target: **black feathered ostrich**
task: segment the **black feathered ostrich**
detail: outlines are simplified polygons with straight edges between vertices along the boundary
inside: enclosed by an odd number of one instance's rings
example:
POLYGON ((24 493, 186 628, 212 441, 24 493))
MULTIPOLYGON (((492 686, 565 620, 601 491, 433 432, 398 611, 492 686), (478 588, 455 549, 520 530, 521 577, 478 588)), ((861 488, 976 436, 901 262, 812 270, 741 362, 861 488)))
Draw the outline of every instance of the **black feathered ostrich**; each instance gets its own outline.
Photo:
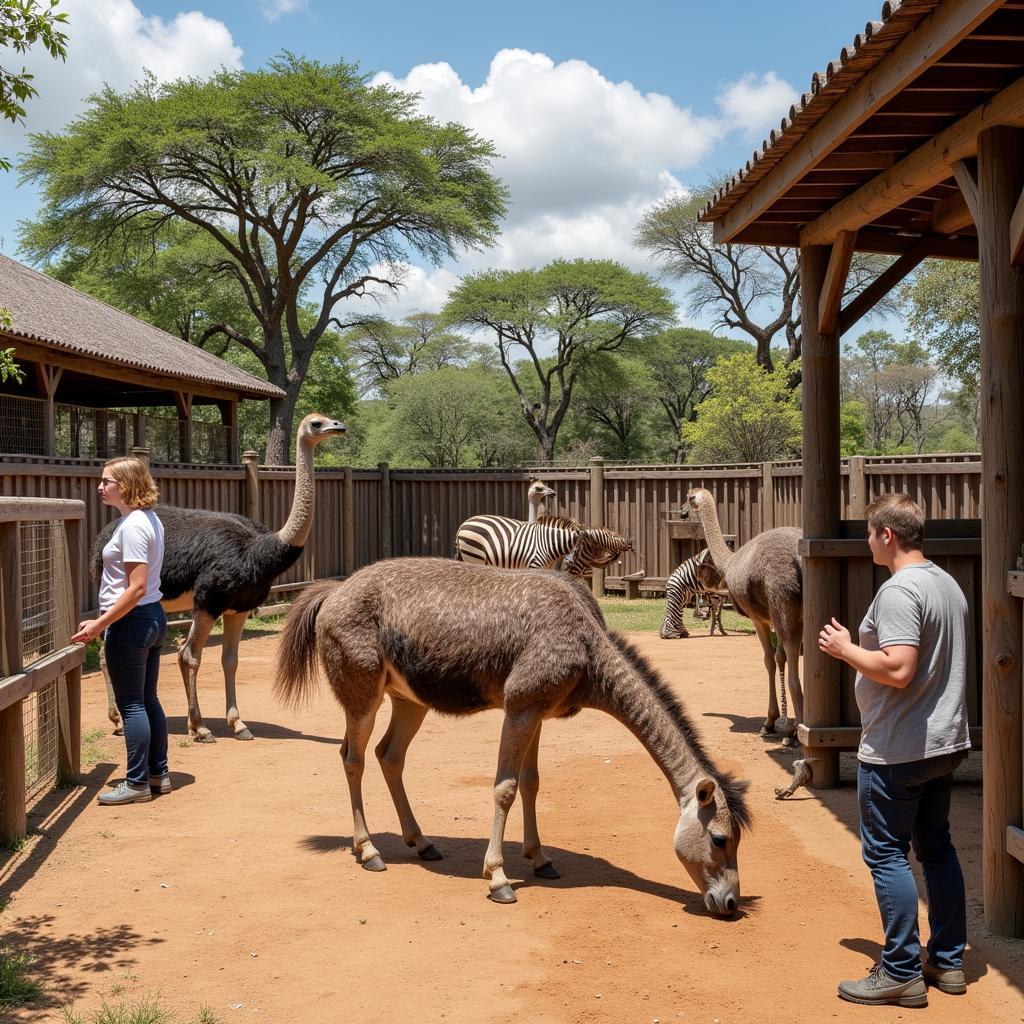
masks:
MULTIPOLYGON (((247 615, 266 600, 274 580, 298 560, 307 541, 314 516, 315 491, 312 450, 330 437, 345 434, 345 424, 316 412, 303 418, 297 431, 295 488, 292 507, 286 524, 278 531, 237 514, 159 505, 154 510, 165 527, 165 550, 161 573, 162 603, 166 611, 194 610, 187 639, 177 655, 187 695, 189 733, 196 742, 214 742, 214 738, 203 722, 197 695, 197 677, 204 646, 216 620, 223 616, 222 666, 224 675, 227 722, 236 739, 247 740, 254 738, 237 710, 235 679, 239 645, 247 615)), ((98 535, 92 550, 92 569, 97 578, 102 569, 102 549, 111 536, 115 523, 111 523, 98 535)), ((108 678, 108 715, 116 727, 121 725, 108 678)))

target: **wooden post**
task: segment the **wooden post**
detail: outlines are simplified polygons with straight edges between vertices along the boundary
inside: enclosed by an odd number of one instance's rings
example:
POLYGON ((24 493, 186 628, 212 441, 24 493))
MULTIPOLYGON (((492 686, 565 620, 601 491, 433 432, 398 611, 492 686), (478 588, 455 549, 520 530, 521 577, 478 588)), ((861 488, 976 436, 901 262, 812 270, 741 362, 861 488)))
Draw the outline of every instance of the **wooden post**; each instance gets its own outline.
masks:
POLYGON ((772 529, 775 525, 775 515, 773 469, 773 463, 765 461, 762 465, 761 510, 761 532, 772 529))
POLYGON ((146 448, 146 417, 144 413, 140 411, 134 412, 134 441, 133 448, 146 448))
POLYGON ((1006 580, 1024 538, 1024 354, 1020 341, 1024 330, 1024 270, 1010 266, 1010 224, 1024 182, 1024 131, 998 125, 978 135, 978 226, 981 286, 982 530, 983 732, 983 884, 985 924, 992 933, 1007 936, 1024 936, 1024 866, 1007 852, 1007 827, 1021 823, 1024 782, 1022 778, 1022 604, 1007 593, 1006 580))
POLYGON ((258 475, 259 463, 259 452, 251 450, 242 453, 242 460, 245 471, 244 484, 244 515, 248 518, 260 523, 260 492, 258 475))
MULTIPOLYGON (((589 503, 590 507, 589 524, 594 527, 604 527, 605 523, 604 508, 604 459, 598 456, 590 458, 590 482, 589 503)), ((592 593, 599 598, 604 597, 604 569, 594 569, 592 577, 592 593)))
POLYGON ((864 456, 851 456, 848 461, 849 481, 849 504, 847 518, 852 519, 863 519, 867 503, 865 460, 864 456))
POLYGON ((175 399, 179 417, 179 458, 181 462, 189 464, 192 460, 192 414, 193 394, 186 392, 175 392, 175 399))
MULTIPOLYGON (((58 747, 58 780, 61 785, 78 785, 81 763, 81 667, 78 666, 67 673, 58 683, 59 742, 58 747)), ((68 519, 63 522, 65 540, 67 547, 72 606, 76 610, 73 623, 77 623, 82 607, 82 588, 81 571, 84 553, 82 549, 82 519, 68 519)))
POLYGON ((37 363, 37 379, 46 398, 44 430, 44 454, 51 457, 56 456, 56 426, 55 395, 58 384, 62 374, 62 368, 37 363))
MULTIPOLYGON (((27 824, 25 798, 25 760, 23 712, 23 702, 20 698, 0 712, 0 838, 0 843, 9 844, 25 836, 27 824)), ((18 522, 0 523, 0 632, 2 636, 0 678, 16 674, 22 669, 21 635, 22 605, 20 570, 20 536, 18 522)))
POLYGON ((142 462, 148 467, 150 464, 150 451, 149 447, 133 446, 130 451, 131 456, 142 462))
POLYGON ((377 465, 381 474, 380 495, 380 549, 382 558, 392 558, 392 515, 390 469, 388 462, 381 462, 377 465))
POLYGON ((344 469, 343 490, 343 506, 342 510, 343 522, 343 571, 346 576, 350 576, 355 570, 354 492, 353 469, 349 466, 344 469))
MULTIPOLYGON (((840 517, 839 345, 837 333, 819 333, 819 301, 829 264, 830 250, 826 245, 801 248, 800 278, 801 298, 803 392, 803 432, 802 509, 804 538, 838 538, 840 517)), ((803 561, 803 662, 804 722, 808 727, 841 725, 840 662, 818 651, 817 637, 822 624, 839 609, 840 587, 839 562, 832 558, 805 557, 803 561)), ((816 788, 834 788, 839 783, 839 751, 831 748, 806 748, 806 756, 812 760, 812 785, 816 788)))
POLYGON ((220 414, 222 423, 227 430, 227 436, 226 455, 228 464, 233 465, 238 464, 237 410, 237 400, 218 400, 217 404, 220 414))

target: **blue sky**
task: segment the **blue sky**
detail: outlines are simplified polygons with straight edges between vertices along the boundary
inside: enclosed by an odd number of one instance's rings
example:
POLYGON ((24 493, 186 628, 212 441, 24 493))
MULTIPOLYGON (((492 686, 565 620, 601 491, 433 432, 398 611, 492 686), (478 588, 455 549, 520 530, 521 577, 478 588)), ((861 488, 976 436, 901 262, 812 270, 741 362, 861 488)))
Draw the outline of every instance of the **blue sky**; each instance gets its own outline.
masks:
MULTIPOLYGON (((460 273, 484 267, 539 265, 558 255, 618 258, 637 269, 651 269, 629 240, 643 210, 672 190, 739 167, 784 114, 796 94, 809 88, 810 77, 879 14, 880 0, 787 0, 776 4, 752 0, 611 3, 556 0, 496 4, 432 0, 374 5, 335 0, 62 0, 72 20, 70 53, 65 67, 34 55, 29 61, 42 95, 29 106, 29 130, 55 130, 82 108, 83 98, 104 81, 126 89, 146 66, 162 79, 206 74, 220 66, 253 68, 285 49, 322 59, 354 61, 395 86, 420 92, 424 110, 442 119, 461 120, 494 141, 504 158, 496 168, 512 189, 512 208, 500 246, 442 268, 410 266, 407 292, 389 312, 398 316, 414 308, 437 308, 460 273)), ((38 198, 12 174, 0 175, 0 251, 17 257, 16 220, 34 215, 38 198)), ((0 127, 0 153, 15 154, 22 144, 23 131, 0 127)))

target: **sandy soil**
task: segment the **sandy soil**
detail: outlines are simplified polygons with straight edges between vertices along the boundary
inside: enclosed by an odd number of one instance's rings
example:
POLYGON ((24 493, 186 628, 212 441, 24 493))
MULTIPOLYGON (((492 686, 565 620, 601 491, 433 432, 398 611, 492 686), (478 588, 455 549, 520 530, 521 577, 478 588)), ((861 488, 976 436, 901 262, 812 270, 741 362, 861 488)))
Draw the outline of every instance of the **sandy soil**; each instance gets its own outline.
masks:
MULTIPOLYGON (((851 1006, 835 998, 837 979, 862 975, 879 951, 878 915, 856 837, 852 762, 845 760, 843 788, 776 803, 773 789, 788 782, 794 753, 757 737, 766 702, 760 651, 752 635, 665 642, 649 633, 634 638, 678 690, 720 764, 749 779, 756 826, 739 847, 743 908, 733 921, 708 917, 672 850, 675 808, 666 780, 632 736, 608 717, 592 711, 544 727, 539 808, 542 839, 563 875, 559 882, 535 880, 519 853, 520 819, 511 819, 505 860, 520 897, 514 907, 491 904, 480 870, 491 818, 491 783, 500 725, 497 712, 459 721, 430 717, 412 748, 405 778, 421 823, 446 855, 442 862, 422 863, 402 845, 393 808, 376 763, 369 766, 365 786, 369 822, 389 867, 382 875, 361 871, 350 854, 350 810, 338 753, 343 721, 327 692, 304 712, 284 712, 270 697, 277 637, 249 638, 243 646, 238 700, 256 741, 234 742, 214 716, 222 706, 217 651, 209 652, 201 686, 204 711, 220 742, 196 746, 185 740, 184 699, 172 657, 165 658, 162 690, 171 722, 173 795, 119 810, 98 806, 94 795, 124 769, 120 739, 103 740, 107 755, 78 790, 53 796, 33 819, 43 832, 21 855, 0 865, 0 891, 14 898, 0 919, 5 939, 34 952, 54 1002, 70 1002, 80 1012, 153 993, 186 1021, 208 1006, 221 1021, 415 1020, 429 1024, 469 1022, 751 1022, 902 1019, 916 1012, 851 1006)), ((966 997, 930 994, 929 1021, 1024 1021, 1024 944, 986 936, 981 920, 979 755, 973 755, 955 792, 955 831, 968 879, 971 930, 966 997)), ((96 675, 85 679, 84 731, 106 726, 102 685, 96 675)), ((62 1019, 52 1006, 11 1015, 18 1024, 62 1019)))

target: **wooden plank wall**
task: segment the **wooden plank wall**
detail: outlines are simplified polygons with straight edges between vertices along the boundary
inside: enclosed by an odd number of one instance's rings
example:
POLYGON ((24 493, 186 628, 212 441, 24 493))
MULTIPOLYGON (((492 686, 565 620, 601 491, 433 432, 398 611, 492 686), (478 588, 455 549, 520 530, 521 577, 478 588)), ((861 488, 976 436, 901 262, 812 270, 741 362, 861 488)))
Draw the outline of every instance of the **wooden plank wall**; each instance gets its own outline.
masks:
MULTIPOLYGON (((774 463, 767 474, 761 464, 738 466, 604 466, 604 524, 633 539, 635 550, 609 570, 608 579, 643 569, 649 578, 664 579, 674 570, 664 519, 682 507, 689 487, 705 486, 716 495, 722 529, 744 544, 768 521, 779 527, 801 525, 801 462, 774 463), (771 495, 763 491, 767 475, 771 495)), ((491 513, 526 519, 526 492, 531 479, 541 478, 557 491, 548 513, 570 516, 585 524, 597 520, 590 507, 590 467, 465 471, 390 470, 391 554, 451 557, 457 525, 473 514, 491 513)), ((974 519, 980 516, 980 460, 975 454, 947 456, 875 457, 865 459, 865 495, 867 502, 884 492, 903 489, 922 504, 930 519, 974 519)), ((113 514, 98 501, 99 461, 31 459, 17 462, 9 457, 0 459, 0 495, 81 499, 87 505, 82 540, 87 546, 113 514)), ((344 469, 317 469, 317 511, 311 541, 299 562, 277 582, 296 584, 345 572, 344 469)), ((153 466, 153 471, 165 503, 245 513, 245 471, 239 467, 153 466)), ((360 567, 384 556, 381 470, 359 469, 352 472, 354 566, 360 567)), ((285 523, 293 500, 293 467, 259 467, 260 519, 275 530, 285 523)), ((96 589, 87 576, 87 558, 83 558, 81 586, 86 610, 95 607, 96 589)), ((849 479, 845 463, 842 472, 844 518, 849 514, 849 479)))

